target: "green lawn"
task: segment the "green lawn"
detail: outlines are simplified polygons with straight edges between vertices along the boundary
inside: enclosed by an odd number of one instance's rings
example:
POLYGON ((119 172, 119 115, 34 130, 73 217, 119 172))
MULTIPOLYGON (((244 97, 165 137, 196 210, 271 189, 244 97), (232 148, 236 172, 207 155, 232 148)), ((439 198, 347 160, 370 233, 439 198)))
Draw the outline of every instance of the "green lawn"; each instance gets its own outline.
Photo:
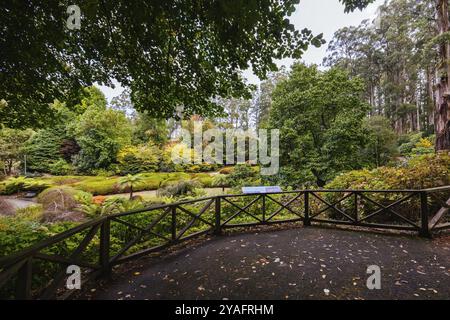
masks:
MULTIPOLYGON (((94 176, 44 176, 37 178, 11 178, 4 181, 0 182, 0 194, 13 194, 17 192, 31 190, 38 188, 41 189, 46 187, 67 186, 97 195, 105 195, 116 194, 126 192, 119 184, 120 177, 116 176, 112 177, 94 176)), ((200 173, 192 174, 179 172, 177 173, 146 173, 140 174, 143 178, 141 183, 134 187, 135 191, 148 191, 155 190, 169 183, 185 180, 197 180, 206 188, 211 187, 212 181, 212 174, 206 173, 200 173)))

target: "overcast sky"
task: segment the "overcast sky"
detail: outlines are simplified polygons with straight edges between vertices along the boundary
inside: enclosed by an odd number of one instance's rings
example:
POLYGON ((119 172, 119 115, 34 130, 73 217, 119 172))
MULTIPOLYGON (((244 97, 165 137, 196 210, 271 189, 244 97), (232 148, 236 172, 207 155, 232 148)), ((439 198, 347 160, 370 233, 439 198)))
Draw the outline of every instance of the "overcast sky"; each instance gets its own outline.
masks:
MULTIPOLYGON (((384 0, 377 0, 362 12, 358 10, 353 13, 345 14, 343 5, 336 0, 301 0, 295 13, 291 16, 291 21, 299 31, 306 27, 313 31, 314 34, 324 33, 324 39, 328 42, 333 38, 333 34, 339 29, 346 26, 355 26, 360 24, 364 19, 375 19, 377 8, 384 3, 384 0)), ((321 64, 323 59, 326 55, 327 44, 320 48, 310 47, 303 57, 303 61, 309 64, 321 64)), ((117 85, 115 89, 101 86, 101 89, 105 94, 109 102, 114 97, 119 95, 124 89, 117 85)), ((244 73, 250 83, 258 84, 260 80, 249 71, 244 73)), ((292 64, 292 60, 283 60, 278 63, 279 66, 284 65, 288 67, 292 64)))

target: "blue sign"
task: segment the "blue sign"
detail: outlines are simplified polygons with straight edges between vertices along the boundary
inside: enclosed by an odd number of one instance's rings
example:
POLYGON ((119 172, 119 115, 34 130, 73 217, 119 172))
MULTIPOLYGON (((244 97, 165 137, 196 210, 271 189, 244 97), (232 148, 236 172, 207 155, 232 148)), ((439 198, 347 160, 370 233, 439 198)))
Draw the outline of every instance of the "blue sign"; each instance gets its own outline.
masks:
POLYGON ((277 186, 271 186, 267 187, 263 186, 264 187, 244 187, 242 188, 242 192, 245 194, 263 194, 274 193, 278 193, 282 192, 282 191, 281 187, 277 186))

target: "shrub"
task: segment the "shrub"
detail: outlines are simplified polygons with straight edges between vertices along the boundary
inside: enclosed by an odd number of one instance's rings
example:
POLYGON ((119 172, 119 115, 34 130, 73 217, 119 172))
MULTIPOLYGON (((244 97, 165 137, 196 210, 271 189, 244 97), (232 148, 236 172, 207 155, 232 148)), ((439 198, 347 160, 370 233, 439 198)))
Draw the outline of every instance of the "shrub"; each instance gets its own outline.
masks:
POLYGON ((23 190, 24 186, 25 186, 26 178, 22 177, 17 177, 19 178, 11 178, 1 183, 2 187, 1 186, 2 194, 7 195, 9 195, 17 193, 23 190))
POLYGON ((105 195, 109 194, 120 193, 121 189, 117 182, 118 182, 118 179, 114 177, 109 178, 101 177, 87 177, 79 182, 72 184, 73 187, 80 190, 91 193, 94 195, 105 195))
POLYGON ((43 207, 41 204, 37 204, 25 208, 21 208, 16 210, 15 217, 18 219, 22 219, 22 220, 39 222, 43 220, 43 207))
POLYGON ((255 180, 256 173, 250 165, 237 165, 229 176, 230 185, 234 187, 238 187, 244 185, 253 185, 255 180))
POLYGON ((93 202, 89 202, 86 198, 81 204, 77 210, 81 212, 85 215, 91 218, 95 218, 100 216, 104 216, 129 211, 136 210, 144 208, 144 205, 142 201, 138 199, 128 200, 123 198, 117 197, 112 197, 100 202, 95 202, 95 197, 93 202))
POLYGON ((435 152, 434 144, 432 140, 431 139, 435 140, 433 139, 435 138, 423 138, 416 144, 415 148, 412 149, 411 153, 414 155, 419 155, 434 154, 435 152))
MULTIPOLYGON (((326 189, 349 190, 347 189, 362 190, 393 190, 408 189, 415 190, 450 185, 450 155, 443 153, 439 154, 427 155, 413 157, 404 167, 381 167, 374 170, 366 170, 352 171, 339 176, 326 186, 326 189)), ((412 200, 404 203, 395 209, 404 216, 414 221, 418 220, 419 208, 419 204, 416 198, 412 200)), ((405 195, 390 193, 375 193, 370 195, 371 198, 386 206, 405 195)), ((362 216, 366 213, 371 212, 378 208, 372 204, 365 201, 359 205, 362 216)), ((342 194, 335 193, 326 195, 332 203, 342 197, 342 194)), ((383 218, 377 219, 386 219, 386 215, 381 215, 383 218)), ((353 206, 348 202, 349 208, 353 206)), ((429 205, 433 206, 436 204, 432 203, 429 205)), ((448 194, 443 196, 448 198, 448 194)))
POLYGON ((227 175, 231 174, 234 170, 234 168, 232 167, 226 167, 222 169, 219 172, 220 174, 227 175))
POLYGON ((101 169, 97 169, 92 171, 95 176, 102 177, 112 177, 116 175, 116 172, 112 170, 101 169))
POLYGON ((410 156, 428 154, 432 154, 435 152, 434 145, 435 136, 424 137, 422 133, 416 133, 412 134, 406 135, 400 138, 401 143, 399 147, 400 153, 405 156, 410 156))
POLYGON ((46 224, 42 224, 38 222, 18 217, 0 217, 0 243, 2 244, 0 247, 0 256, 5 256, 19 251, 56 234, 69 229, 76 225, 72 223, 46 224))
POLYGON ((336 178, 325 187, 328 189, 377 189, 383 190, 396 189, 419 189, 450 185, 450 155, 443 153, 439 154, 427 155, 413 157, 404 167, 397 168, 393 167, 381 167, 370 171, 366 170, 352 171, 342 174, 336 178))
POLYGON ((17 193, 24 191, 29 191, 40 192, 49 187, 50 187, 50 183, 46 181, 37 179, 33 179, 22 177, 15 178, 10 178, 0 183, 0 194, 9 195, 17 193))
POLYGON ((192 179, 199 181, 204 188, 209 188, 213 186, 213 178, 210 174, 204 173, 197 173, 199 174, 194 174, 192 177, 192 179))
POLYGON ((161 182, 159 187, 162 188, 168 187, 168 186, 176 184, 181 182, 185 182, 191 180, 191 176, 187 174, 171 174, 168 178, 161 182))
POLYGON ((146 172, 153 172, 158 170, 159 163, 160 161, 159 157, 160 151, 155 145, 150 144, 148 145, 132 146, 128 146, 119 151, 118 156, 119 167, 122 174, 136 174, 146 172))
POLYGON ((194 190, 201 187, 200 183, 198 181, 192 180, 190 181, 180 181, 176 183, 170 184, 158 190, 158 196, 165 197, 178 197, 186 195, 192 195, 194 194, 194 190))
POLYGON ((74 171, 73 167, 63 159, 61 159, 57 161, 50 164, 49 165, 49 172, 54 175, 60 176, 72 174, 74 171))
POLYGON ((225 188, 230 186, 230 183, 229 178, 227 175, 219 174, 214 177, 212 182, 212 186, 216 187, 225 188))

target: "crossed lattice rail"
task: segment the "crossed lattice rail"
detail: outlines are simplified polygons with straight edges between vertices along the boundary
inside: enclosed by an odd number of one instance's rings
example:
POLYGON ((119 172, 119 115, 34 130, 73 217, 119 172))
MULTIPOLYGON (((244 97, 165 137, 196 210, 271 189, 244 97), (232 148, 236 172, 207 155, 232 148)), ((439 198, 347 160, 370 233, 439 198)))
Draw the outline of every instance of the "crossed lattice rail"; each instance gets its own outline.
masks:
POLYGON ((262 225, 286 223, 301 223, 305 226, 316 224, 331 224, 400 230, 417 231, 422 237, 430 237, 433 231, 449 229, 450 187, 421 190, 391 190, 387 191, 345 190, 311 190, 249 195, 225 195, 156 206, 140 210, 101 217, 52 237, 34 246, 10 256, 0 258, 0 294, 2 298, 29 299, 33 298, 46 299, 60 298, 71 293, 64 288, 68 278, 67 267, 73 265, 78 266, 82 272, 81 277, 85 282, 100 276, 108 276, 114 266, 164 249, 179 243, 204 234, 219 234, 226 229, 262 225))

